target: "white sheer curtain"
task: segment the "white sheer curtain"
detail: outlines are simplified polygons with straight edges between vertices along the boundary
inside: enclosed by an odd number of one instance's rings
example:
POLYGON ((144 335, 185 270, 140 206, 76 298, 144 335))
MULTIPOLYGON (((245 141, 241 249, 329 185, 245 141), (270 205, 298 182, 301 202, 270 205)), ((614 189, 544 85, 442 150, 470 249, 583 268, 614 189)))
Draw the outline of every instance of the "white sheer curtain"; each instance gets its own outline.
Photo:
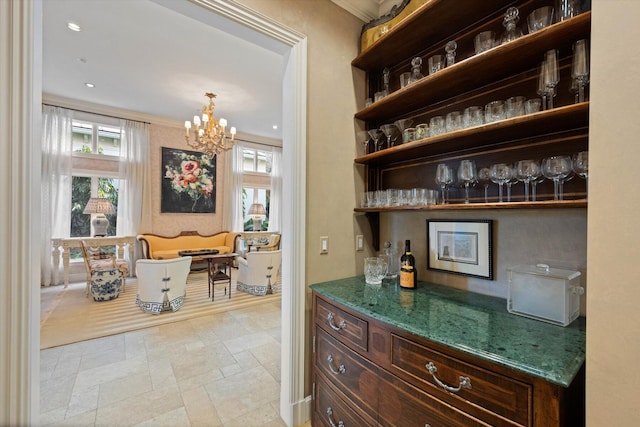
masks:
POLYGON ((270 197, 269 222, 268 231, 280 233, 282 224, 281 218, 282 194, 282 149, 278 147, 272 147, 272 154, 271 184, 270 197))
POLYGON ((43 106, 42 159, 41 169, 42 173, 41 214, 42 219, 41 238, 41 283, 48 287, 52 281, 52 250, 51 241, 52 237, 62 238, 70 236, 71 207, 72 167, 72 123, 73 115, 72 111, 59 107, 43 106))
MULTIPOLYGON (((121 144, 119 168, 119 185, 116 236, 132 236, 151 231, 151 189, 149 141, 149 125, 145 123, 126 120, 122 119, 120 123, 121 131, 121 144)), ((140 248, 136 244, 135 259, 139 258, 140 248)), ((136 260, 129 260, 133 263, 136 260)))
POLYGON ((242 232, 244 228, 242 205, 243 169, 243 155, 242 145, 238 142, 233 146, 232 150, 227 151, 225 155, 225 172, 224 176, 225 186, 225 194, 223 208, 223 226, 225 230, 236 232, 242 232))

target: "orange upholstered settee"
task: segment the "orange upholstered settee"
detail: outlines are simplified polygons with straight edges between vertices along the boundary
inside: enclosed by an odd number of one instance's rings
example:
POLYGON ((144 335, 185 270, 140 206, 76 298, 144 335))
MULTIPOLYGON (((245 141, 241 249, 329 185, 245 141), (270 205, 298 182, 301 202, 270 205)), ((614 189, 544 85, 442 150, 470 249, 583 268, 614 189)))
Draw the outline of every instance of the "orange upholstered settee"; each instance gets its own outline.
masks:
POLYGON ((204 236, 194 231, 183 232, 177 236, 170 237, 153 234, 141 234, 136 237, 142 244, 143 253, 145 258, 150 259, 170 259, 180 257, 179 252, 187 250, 194 251, 209 249, 214 249, 218 250, 220 254, 236 252, 236 239, 239 233, 222 232, 212 235, 204 236))

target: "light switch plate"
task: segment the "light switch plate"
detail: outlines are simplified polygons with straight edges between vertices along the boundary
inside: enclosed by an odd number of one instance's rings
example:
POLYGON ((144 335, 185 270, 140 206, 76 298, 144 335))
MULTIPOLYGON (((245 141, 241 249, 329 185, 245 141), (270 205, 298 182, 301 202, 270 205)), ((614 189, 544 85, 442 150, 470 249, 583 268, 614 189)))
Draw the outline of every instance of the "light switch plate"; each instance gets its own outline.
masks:
POLYGON ((321 247, 320 254, 328 254, 328 244, 329 240, 328 236, 322 236, 320 237, 321 247))
POLYGON ((363 235, 356 235, 356 251, 363 251, 364 249, 364 242, 363 235))

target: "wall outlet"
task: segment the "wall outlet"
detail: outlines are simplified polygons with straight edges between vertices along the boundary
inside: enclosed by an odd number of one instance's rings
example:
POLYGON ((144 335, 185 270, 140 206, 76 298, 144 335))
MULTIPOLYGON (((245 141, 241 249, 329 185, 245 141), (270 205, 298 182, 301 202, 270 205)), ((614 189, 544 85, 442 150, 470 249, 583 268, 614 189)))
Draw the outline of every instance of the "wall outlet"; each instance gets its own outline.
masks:
POLYGON ((329 240, 328 236, 321 236, 320 239, 321 245, 320 250, 320 254, 328 254, 328 244, 329 240))
POLYGON ((364 240, 363 235, 356 235, 355 243, 356 249, 356 251, 363 251, 364 249, 364 240))

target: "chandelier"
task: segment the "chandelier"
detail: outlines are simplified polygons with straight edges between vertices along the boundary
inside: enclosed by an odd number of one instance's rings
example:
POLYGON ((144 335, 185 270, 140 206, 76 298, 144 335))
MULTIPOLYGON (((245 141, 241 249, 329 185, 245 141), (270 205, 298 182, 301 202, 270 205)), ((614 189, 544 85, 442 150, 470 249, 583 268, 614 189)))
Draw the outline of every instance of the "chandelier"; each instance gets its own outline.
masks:
POLYGON ((229 132, 231 136, 229 139, 226 133, 227 122, 223 117, 216 121, 213 115, 215 94, 211 93, 204 94, 209 98, 209 104, 202 107, 203 113, 201 118, 197 115, 193 117, 194 133, 194 140, 190 139, 190 130, 193 124, 189 121, 185 121, 186 135, 186 141, 188 146, 207 155, 209 157, 227 151, 233 147, 236 131, 236 127, 231 127, 229 132))

